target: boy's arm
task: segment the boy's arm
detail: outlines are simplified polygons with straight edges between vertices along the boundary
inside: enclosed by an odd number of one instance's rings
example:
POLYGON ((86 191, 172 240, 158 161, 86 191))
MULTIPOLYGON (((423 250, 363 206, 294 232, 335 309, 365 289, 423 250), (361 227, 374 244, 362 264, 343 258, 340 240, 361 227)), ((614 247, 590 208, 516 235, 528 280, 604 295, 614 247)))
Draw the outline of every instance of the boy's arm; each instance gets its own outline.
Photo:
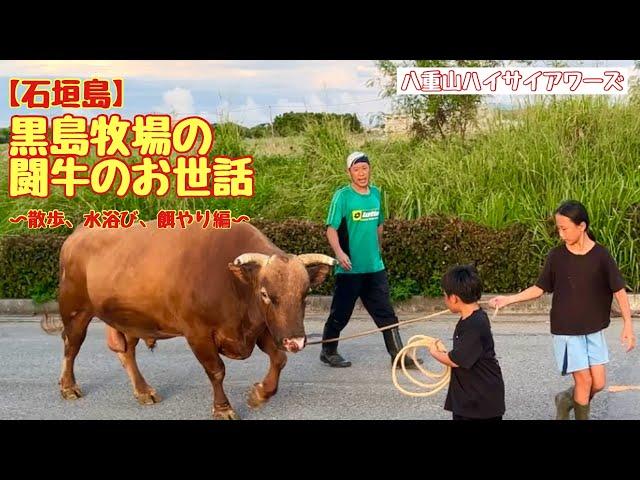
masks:
POLYGON ((383 228, 383 224, 379 225, 377 229, 378 239, 379 247, 381 251, 382 249, 382 244, 383 228))
POLYGON ((447 352, 441 341, 434 342, 429 348, 430 354, 438 361, 453 368, 459 368, 470 369, 476 363, 483 353, 482 331, 482 327, 477 327, 466 331, 463 335, 459 336, 459 340, 453 349, 447 352))
POLYGON ((621 337, 622 344, 627 347, 627 351, 632 350, 636 345, 636 338, 634 334, 631 316, 631 311, 627 293, 624 288, 615 292, 614 295, 620 308, 623 319, 623 327, 621 337))
POLYGON ((432 345, 429 350, 432 357, 441 363, 450 367, 455 368, 460 367, 449 358, 448 352, 442 350, 438 350, 438 346, 432 345))

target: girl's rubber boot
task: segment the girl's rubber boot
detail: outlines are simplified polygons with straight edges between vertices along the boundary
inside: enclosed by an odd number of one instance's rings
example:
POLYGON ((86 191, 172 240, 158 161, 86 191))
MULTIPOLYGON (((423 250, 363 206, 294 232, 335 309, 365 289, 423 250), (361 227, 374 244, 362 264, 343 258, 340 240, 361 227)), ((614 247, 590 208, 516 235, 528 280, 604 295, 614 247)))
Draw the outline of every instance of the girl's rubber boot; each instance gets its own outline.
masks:
POLYGON ((589 420, 590 412, 590 403, 586 405, 580 405, 582 404, 575 403, 575 419, 578 420, 589 420))
POLYGON ((556 420, 569 420, 571 411, 574 407, 574 401, 573 397, 574 393, 574 387, 571 387, 568 389, 558 393, 555 397, 555 403, 557 411, 556 420))

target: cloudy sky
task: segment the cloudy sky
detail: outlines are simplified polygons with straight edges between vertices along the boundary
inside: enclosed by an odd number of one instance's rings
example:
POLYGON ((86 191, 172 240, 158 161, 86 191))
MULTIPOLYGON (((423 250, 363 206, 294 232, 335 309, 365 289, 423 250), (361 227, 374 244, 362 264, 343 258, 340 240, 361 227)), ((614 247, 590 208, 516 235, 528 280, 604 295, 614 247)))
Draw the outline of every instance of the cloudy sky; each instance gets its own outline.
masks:
MULTIPOLYGON (((124 109, 117 109, 124 118, 132 118, 135 113, 172 112, 178 115, 198 114, 216 123, 222 116, 247 126, 268 122, 278 114, 290 111, 324 111, 357 113, 363 121, 370 114, 389 110, 389 101, 379 98, 377 89, 367 87, 365 83, 377 73, 374 61, 0 61, 0 79, 5 86, 1 91, 8 92, 9 78, 91 78, 124 78, 124 109)), ((7 126, 11 115, 28 112, 20 109, 10 109, 6 99, 0 102, 0 126, 7 126)), ((60 115, 61 110, 39 111, 50 116, 60 115)), ((91 117, 103 111, 86 110, 81 113, 91 117)))
MULTIPOLYGON (((228 119, 247 126, 268 122, 278 114, 290 111, 322 111, 342 113, 356 113, 366 125, 375 114, 390 111, 390 101, 379 98, 379 89, 366 86, 367 81, 378 75, 375 62, 370 60, 356 61, 351 60, 329 61, 311 60, 257 61, 154 61, 150 60, 88 61, 73 60, 59 61, 0 61, 0 82, 3 93, 0 97, 0 127, 8 126, 11 115, 33 113, 54 116, 64 113, 59 109, 42 110, 10 109, 7 97, 9 78, 124 78, 124 108, 112 112, 101 110, 73 110, 90 118, 100 113, 120 113, 123 118, 132 119, 135 114, 170 112, 178 116, 193 114, 202 116, 213 122, 228 119)), ((633 61, 584 61, 581 66, 632 66, 633 61)))

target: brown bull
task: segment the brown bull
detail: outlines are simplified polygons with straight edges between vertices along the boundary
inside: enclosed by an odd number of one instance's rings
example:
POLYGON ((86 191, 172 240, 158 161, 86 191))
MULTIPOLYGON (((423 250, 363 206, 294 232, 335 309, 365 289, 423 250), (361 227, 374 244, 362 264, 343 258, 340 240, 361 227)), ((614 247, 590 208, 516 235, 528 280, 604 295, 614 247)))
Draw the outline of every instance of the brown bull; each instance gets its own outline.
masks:
POLYGON ((235 359, 244 359, 250 356, 256 344, 270 359, 270 367, 263 381, 252 386, 248 402, 253 407, 259 406, 277 392, 280 372, 287 362, 285 351, 296 352, 304 348, 306 341, 304 326, 305 300, 309 289, 323 282, 336 260, 321 254, 290 255, 285 253, 268 240, 257 228, 245 223, 235 225, 229 230, 204 229, 196 223, 185 229, 158 229, 155 222, 148 222, 146 228, 139 225, 129 229, 77 229, 63 244, 60 256, 59 306, 63 326, 64 354, 60 384, 61 395, 66 399, 75 399, 82 395, 74 376, 73 366, 92 317, 97 316, 109 326, 109 345, 118 355, 131 381, 135 397, 143 404, 154 403, 161 399, 142 377, 135 360, 135 348, 140 338, 152 347, 156 340, 184 336, 211 381, 213 388, 213 417, 221 419, 237 419, 223 388, 225 366, 220 355, 235 359))

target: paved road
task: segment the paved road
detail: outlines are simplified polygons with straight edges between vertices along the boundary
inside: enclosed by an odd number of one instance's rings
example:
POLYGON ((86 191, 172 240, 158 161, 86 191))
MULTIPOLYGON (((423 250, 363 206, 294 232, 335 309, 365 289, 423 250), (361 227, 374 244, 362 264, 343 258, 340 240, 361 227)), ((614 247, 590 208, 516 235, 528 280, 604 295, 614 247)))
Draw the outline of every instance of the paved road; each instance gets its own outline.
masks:
MULTIPOLYGON (((76 376, 86 396, 76 401, 63 401, 59 394, 57 384, 62 353, 62 343, 60 337, 43 334, 38 323, 0 322, 0 419, 210 419, 211 385, 183 338, 161 341, 154 352, 139 346, 139 365, 148 381, 164 399, 162 403, 151 406, 140 406, 133 397, 127 377, 117 358, 105 345, 102 324, 92 323, 76 364, 76 376)), ((267 369, 267 357, 256 348, 252 357, 244 361, 227 360, 226 392, 238 414, 245 419, 448 419, 451 415, 442 409, 445 391, 428 398, 409 398, 396 391, 391 381, 388 357, 380 334, 341 343, 340 351, 354 363, 348 369, 332 369, 318 361, 319 346, 310 346, 297 355, 291 355, 283 373, 278 394, 260 410, 251 410, 244 401, 248 387, 263 377, 267 369)), ((502 317, 493 327, 497 351, 505 379, 507 411, 504 419, 553 419, 552 394, 569 385, 569 379, 561 377, 556 371, 553 359, 548 324, 542 317, 502 317)), ((625 354, 619 344, 620 321, 614 321, 607 332, 611 356, 609 384, 640 385, 640 350, 625 354)), ((640 390, 618 393, 603 392, 593 401, 592 410, 595 419, 640 419, 640 390)), ((403 339, 415 334, 425 334, 442 338, 448 346, 456 319, 452 317, 442 317, 437 321, 402 329, 403 339)), ((373 328, 372 322, 352 321, 344 333, 349 334, 373 328)), ((322 331, 321 316, 311 316, 306 322, 308 334, 322 331)))

